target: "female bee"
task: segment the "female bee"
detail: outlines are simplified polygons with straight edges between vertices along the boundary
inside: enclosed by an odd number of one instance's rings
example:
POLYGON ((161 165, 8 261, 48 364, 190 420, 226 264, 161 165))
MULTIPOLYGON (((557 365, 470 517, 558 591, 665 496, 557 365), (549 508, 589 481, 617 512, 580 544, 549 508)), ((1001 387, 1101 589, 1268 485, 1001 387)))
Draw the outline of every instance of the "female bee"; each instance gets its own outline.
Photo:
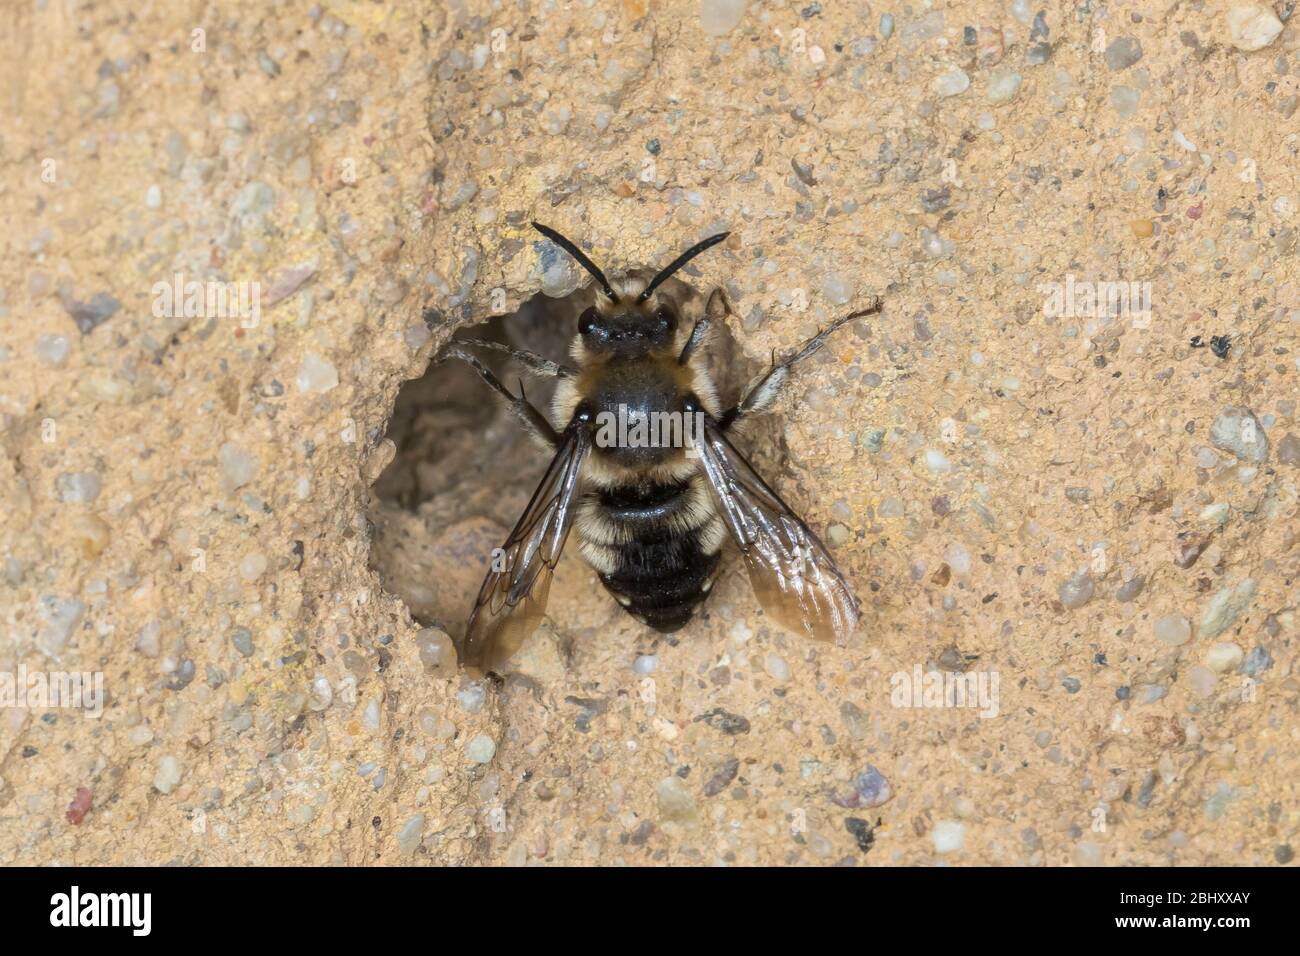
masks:
POLYGON ((536 229, 574 258, 597 281, 597 302, 580 315, 569 367, 532 353, 489 342, 457 342, 446 354, 471 364, 488 385, 508 400, 520 423, 555 454, 550 466, 482 585, 463 640, 463 660, 468 664, 494 671, 513 655, 541 621, 553 572, 571 530, 576 530, 580 552, 618 603, 639 620, 664 633, 684 626, 716 581, 723 546, 729 538, 739 549, 760 604, 782 625, 822 641, 846 637, 856 626, 859 607, 846 581, 817 536, 760 477, 730 439, 747 419, 771 409, 793 366, 822 347, 828 334, 856 318, 880 311, 880 302, 836 321, 756 378, 736 405, 724 408, 704 362, 709 329, 724 319, 728 308, 720 289, 710 295, 703 315, 687 330, 673 301, 657 291, 663 282, 699 254, 728 237, 722 232, 689 248, 643 286, 630 278, 613 285, 580 248, 551 228, 533 222, 536 229), (522 384, 516 397, 465 345, 503 349, 532 373, 559 379, 549 419, 527 400, 522 384), (667 442, 645 423, 681 422, 667 442))

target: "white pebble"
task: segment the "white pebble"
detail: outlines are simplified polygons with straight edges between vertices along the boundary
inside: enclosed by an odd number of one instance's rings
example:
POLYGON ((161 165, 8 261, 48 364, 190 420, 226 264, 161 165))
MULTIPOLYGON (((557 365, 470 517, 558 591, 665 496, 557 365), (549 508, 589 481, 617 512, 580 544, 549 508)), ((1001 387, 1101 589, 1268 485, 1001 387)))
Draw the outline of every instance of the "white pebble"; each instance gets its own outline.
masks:
POLYGON ((97 498, 101 489, 101 481, 99 475, 94 472, 82 472, 80 473, 65 473, 58 476, 55 483, 58 489, 60 500, 66 503, 89 504, 97 498))
POLYGON ((1186 643, 1191 637, 1191 626, 1189 621, 1181 615, 1165 615, 1155 620, 1153 624, 1153 633, 1157 640, 1173 646, 1179 646, 1186 643))
POLYGON ((223 475, 223 484, 228 491, 233 491, 248 483, 255 477, 258 467, 256 459, 240 446, 232 443, 224 443, 219 450, 219 459, 223 475))
POLYGON ((43 624, 37 636, 37 648, 48 656, 57 656, 63 651, 76 628, 80 625, 85 611, 85 604, 77 599, 63 599, 47 594, 41 596, 39 611, 43 624))
POLYGON ((1237 644, 1230 642, 1221 642, 1212 646, 1205 656, 1204 661, 1205 665, 1216 673, 1225 673, 1233 670, 1240 665, 1244 657, 1243 651, 1237 644))
POLYGON ((969 76, 959 68, 954 68, 939 76, 933 83, 932 87, 939 96, 950 97, 964 93, 970 86, 969 76))
POLYGON ((1249 52, 1258 50, 1272 43, 1282 32, 1283 26, 1271 8, 1259 3, 1247 3, 1234 6, 1226 13, 1227 26, 1232 43, 1238 49, 1249 52))
POLYGON ((926 465, 930 472, 936 475, 949 473, 953 470, 952 465, 948 458, 940 451, 933 449, 928 449, 925 453, 925 459, 926 465))
POLYGON ((157 658, 161 651, 161 625, 156 619, 144 625, 139 632, 135 646, 136 651, 149 658, 157 658))
POLYGON ((467 746, 466 753, 470 760, 478 764, 488 764, 493 758, 496 751, 496 743, 489 735, 481 734, 473 738, 467 746))
POLYGON ((986 97, 990 103, 1000 103, 1009 101, 1016 96, 1022 86, 1022 78, 1018 72, 1006 70, 996 70, 989 78, 986 97))
POLYGON ((748 0, 703 0, 700 7, 700 24, 705 33, 711 36, 722 36, 731 32, 741 21, 748 5, 748 0))
POLYGON ((790 671, 788 663, 779 655, 773 653, 767 655, 765 661, 765 669, 769 676, 778 681, 787 681, 790 675, 790 671))
POLYGON ((305 393, 325 393, 337 386, 339 382, 337 370, 331 362, 314 353, 309 353, 302 360, 296 378, 296 383, 299 390, 305 393))
POLYGON ((957 821, 941 820, 936 823, 932 831, 932 839, 936 853, 945 854, 959 850, 963 847, 965 834, 965 825, 957 821))
POLYGON ((949 566, 952 573, 960 577, 969 574, 972 566, 970 551, 962 543, 953 543, 945 550, 945 560, 949 566))
POLYGON ((407 820, 397 834, 396 841, 400 852, 405 855, 411 855, 419 848, 423 835, 426 817, 422 814, 416 814, 407 820))
POLYGON ((240 576, 246 581, 255 581, 265 573, 268 563, 266 556, 258 551, 244 556, 240 562, 239 567, 240 576))
POLYGON ((153 787, 163 794, 169 794, 178 786, 182 778, 182 771, 179 761, 173 756, 168 755, 160 758, 153 781, 153 787))
POLYGON ((54 334, 46 334, 40 336, 37 341, 36 348, 37 357, 42 361, 53 366, 61 366, 66 360, 70 351, 70 342, 66 336, 54 334))

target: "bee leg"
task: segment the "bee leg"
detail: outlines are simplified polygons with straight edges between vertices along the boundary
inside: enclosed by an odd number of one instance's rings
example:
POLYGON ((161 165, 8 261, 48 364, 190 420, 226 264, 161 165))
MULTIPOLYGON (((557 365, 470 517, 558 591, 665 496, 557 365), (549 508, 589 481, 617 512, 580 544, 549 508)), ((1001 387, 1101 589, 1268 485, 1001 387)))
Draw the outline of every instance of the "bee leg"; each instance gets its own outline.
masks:
POLYGON ((571 377, 576 374, 575 370, 530 351, 513 347, 506 344, 483 340, 466 340, 455 343, 461 346, 472 346, 486 348, 505 353, 531 373, 544 377, 571 377))
POLYGON ((701 318, 695 324, 690 335, 679 356, 678 364, 685 365, 691 356, 699 347, 706 338, 711 324, 709 318, 701 318))
POLYGON ((737 405, 723 414, 718 422, 725 431, 744 419, 771 410, 782 388, 787 381, 792 367, 821 349, 829 335, 852 320, 878 312, 882 305, 878 298, 870 307, 850 314, 836 320, 807 341, 790 357, 778 363, 773 355, 771 367, 751 383, 744 397, 737 405))
POLYGON ((524 428, 552 449, 559 448, 560 436, 541 412, 528 401, 520 381, 520 396, 515 396, 477 357, 454 346, 449 347, 444 358, 457 358, 469 364, 491 388, 506 399, 510 404, 511 410, 524 428))
POLYGON ((678 358, 678 363, 682 365, 686 364, 694 352, 698 350, 707 340, 710 329, 714 323, 723 323, 730 310, 723 288, 714 288, 707 301, 703 317, 697 320, 678 358))

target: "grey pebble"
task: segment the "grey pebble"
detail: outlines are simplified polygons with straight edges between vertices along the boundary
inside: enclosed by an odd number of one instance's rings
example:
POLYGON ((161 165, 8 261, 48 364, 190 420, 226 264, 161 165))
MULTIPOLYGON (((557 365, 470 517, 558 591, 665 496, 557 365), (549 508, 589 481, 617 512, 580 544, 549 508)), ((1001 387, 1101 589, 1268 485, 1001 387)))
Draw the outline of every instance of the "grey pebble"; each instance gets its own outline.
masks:
POLYGON ((96 293, 88 302, 79 302, 67 297, 62 298, 62 305, 76 323, 82 333, 87 334, 118 312, 122 304, 114 297, 106 293, 96 293))
POLYGON ((1113 71, 1123 70, 1138 62, 1143 56, 1141 44, 1137 39, 1130 37, 1119 37, 1110 43, 1104 54, 1104 60, 1108 68, 1113 71))

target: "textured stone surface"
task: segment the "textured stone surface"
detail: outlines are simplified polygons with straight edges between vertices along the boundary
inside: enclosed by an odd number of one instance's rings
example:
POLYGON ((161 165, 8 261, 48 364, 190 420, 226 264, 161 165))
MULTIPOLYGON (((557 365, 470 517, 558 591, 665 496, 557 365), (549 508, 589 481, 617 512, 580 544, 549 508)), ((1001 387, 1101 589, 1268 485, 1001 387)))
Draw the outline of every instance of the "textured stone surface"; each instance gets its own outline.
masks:
POLYGON ((107 688, 102 718, 24 706, 0 711, 0 862, 55 863, 749 863, 1258 864, 1296 843, 1297 470, 1282 437, 1296 433, 1300 292, 1296 260, 1295 25, 1254 54, 1232 48, 1222 7, 1046 4, 1041 26, 1002 3, 864 5, 748 3, 489 3, 136 5, 11 4, 0 16, 0 212, 0 669, 101 669, 107 688), (438 460, 418 465, 387 436, 399 390, 459 328, 580 287, 585 277, 526 227, 537 218, 576 238, 611 272, 653 265, 722 227, 733 237, 691 266, 689 282, 726 288, 741 365, 756 367, 843 312, 883 295, 884 314, 843 331, 796 375, 754 462, 831 544, 864 603, 862 629, 846 648, 810 644, 771 625, 733 563, 698 619, 671 640, 658 639, 618 609, 573 554, 559 565, 545 635, 521 675, 483 685, 422 660, 418 633, 434 623, 459 638, 492 545, 504 536, 546 464, 475 384, 440 370, 427 380, 438 460), (1217 414, 1247 406, 1278 452, 1272 459, 1203 455, 1217 414), (1099 313, 1057 294, 1066 283, 1151 281, 1151 315, 1099 313), (234 292, 220 314, 159 305, 176 278, 261 285, 259 308, 234 292), (943 680, 997 678, 997 708, 927 706, 926 674, 943 680), (1265 650, 1252 685, 1216 645, 1265 650), (1172 615, 1199 625, 1186 641, 1159 640, 1153 622, 1172 615), (1090 599, 1067 609, 1057 588, 1086 572, 1090 599), (65 474, 97 475, 98 494, 66 494, 65 474), (865 773, 888 780, 880 805, 855 790, 865 773), (1174 564, 1179 543, 1207 535, 1192 565, 1174 564), (95 795, 79 826, 65 815, 83 787, 95 795), (1131 55, 1108 65, 1104 52, 1122 36, 1131 55), (1226 358, 1193 343, 1228 335, 1226 358), (1226 503, 1221 526, 1198 516, 1226 503))

